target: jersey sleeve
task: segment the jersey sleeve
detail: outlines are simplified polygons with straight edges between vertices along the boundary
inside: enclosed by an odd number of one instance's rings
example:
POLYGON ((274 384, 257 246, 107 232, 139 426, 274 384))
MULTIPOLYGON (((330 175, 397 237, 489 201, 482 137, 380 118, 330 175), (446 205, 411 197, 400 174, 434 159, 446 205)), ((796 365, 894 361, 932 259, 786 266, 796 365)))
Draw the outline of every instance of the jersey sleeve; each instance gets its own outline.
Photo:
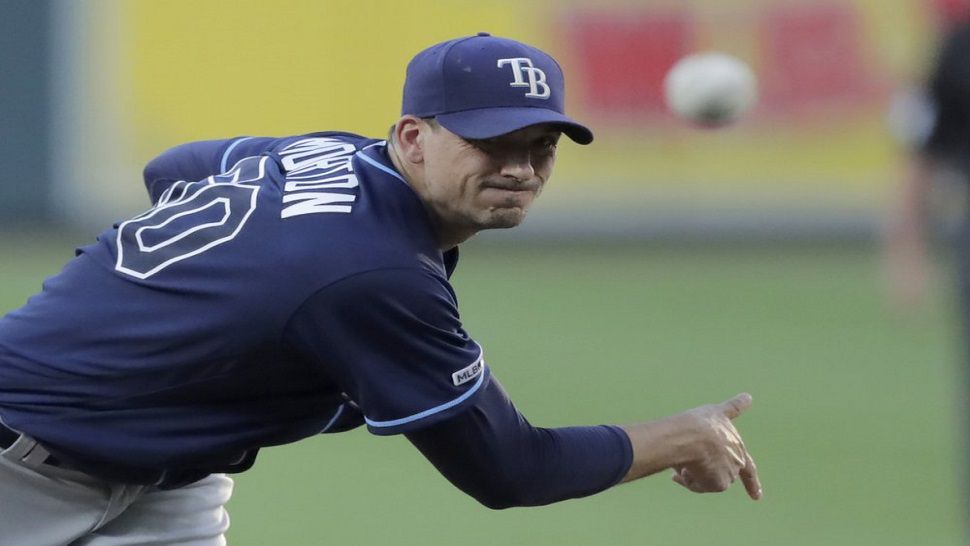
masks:
POLYGON ((179 145, 167 150, 149 162, 143 172, 144 183, 153 204, 157 202, 159 198, 174 182, 182 180, 192 182, 225 172, 241 159, 260 154, 271 149, 278 139, 263 137, 240 137, 229 139, 199 141, 179 145))
POLYGON ((607 425, 554 428, 533 427, 509 399, 496 378, 492 377, 475 404, 461 414, 441 423, 407 434, 408 438, 450 482, 486 506, 496 509, 518 506, 537 506, 595 494, 619 483, 632 465, 633 451, 629 437, 621 428, 607 425))
POLYGON ((454 295, 446 280, 421 269, 402 268, 370 271, 341 280, 314 294, 290 320, 285 339, 308 359, 322 367, 360 408, 370 431, 379 435, 397 434, 416 430, 449 418, 465 410, 489 379, 481 348, 462 328, 454 295))

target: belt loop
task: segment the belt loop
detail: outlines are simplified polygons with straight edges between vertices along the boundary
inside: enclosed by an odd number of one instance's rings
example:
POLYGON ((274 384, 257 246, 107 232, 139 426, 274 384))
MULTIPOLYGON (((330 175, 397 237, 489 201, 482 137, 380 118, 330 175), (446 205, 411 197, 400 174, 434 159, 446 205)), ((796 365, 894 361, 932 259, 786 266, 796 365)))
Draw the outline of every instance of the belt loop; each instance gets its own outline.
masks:
POLYGON ((21 459, 27 466, 36 467, 41 465, 49 458, 50 454, 44 447, 35 441, 34 442, 34 447, 21 459))
POLYGON ((19 438, 6 450, 2 452, 4 456, 20 460, 22 460, 29 455, 32 450, 37 444, 36 440, 28 436, 21 434, 19 438))

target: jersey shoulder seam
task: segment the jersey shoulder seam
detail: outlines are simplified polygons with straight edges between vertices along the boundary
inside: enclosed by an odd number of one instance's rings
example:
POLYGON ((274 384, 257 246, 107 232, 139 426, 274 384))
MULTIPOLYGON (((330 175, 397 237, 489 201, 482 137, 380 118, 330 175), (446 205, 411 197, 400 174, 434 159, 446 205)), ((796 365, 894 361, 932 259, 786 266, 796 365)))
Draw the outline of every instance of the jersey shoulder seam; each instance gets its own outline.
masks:
POLYGON ((345 281, 368 274, 378 272, 401 271, 415 271, 432 279, 439 277, 418 266, 385 266, 383 267, 377 267, 354 272, 329 282, 321 286, 306 296, 302 302, 296 307, 286 320, 280 332, 280 338, 279 343, 282 345, 291 323, 294 318, 307 304, 311 299, 322 292, 331 288, 345 281))

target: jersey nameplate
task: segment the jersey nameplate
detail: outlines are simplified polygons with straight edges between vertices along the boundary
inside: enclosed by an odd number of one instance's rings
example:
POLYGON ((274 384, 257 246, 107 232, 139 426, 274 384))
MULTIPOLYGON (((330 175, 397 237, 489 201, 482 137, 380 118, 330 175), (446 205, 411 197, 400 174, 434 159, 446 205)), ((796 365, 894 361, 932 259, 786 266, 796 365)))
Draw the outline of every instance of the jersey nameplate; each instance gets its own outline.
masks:
POLYGON ((452 374, 452 378, 454 386, 459 386, 470 381, 478 376, 482 372, 483 368, 484 360, 480 357, 478 360, 469 366, 452 374))
POLYGON ((284 206, 281 212, 281 218, 318 213, 350 213, 355 200, 358 181, 353 169, 352 160, 356 151, 356 146, 336 139, 321 137, 300 140, 279 151, 286 176, 283 199, 284 206))

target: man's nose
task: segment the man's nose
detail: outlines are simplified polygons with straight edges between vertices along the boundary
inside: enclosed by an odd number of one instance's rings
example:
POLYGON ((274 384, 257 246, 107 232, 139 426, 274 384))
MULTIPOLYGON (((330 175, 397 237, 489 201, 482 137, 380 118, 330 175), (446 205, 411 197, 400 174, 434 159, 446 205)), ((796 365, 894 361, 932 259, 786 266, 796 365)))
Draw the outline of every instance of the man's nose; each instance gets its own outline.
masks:
POLYGON ((503 176, 520 180, 529 180, 535 175, 535 171, 531 161, 531 155, 526 152, 523 153, 509 154, 503 159, 502 166, 500 173, 503 176))

